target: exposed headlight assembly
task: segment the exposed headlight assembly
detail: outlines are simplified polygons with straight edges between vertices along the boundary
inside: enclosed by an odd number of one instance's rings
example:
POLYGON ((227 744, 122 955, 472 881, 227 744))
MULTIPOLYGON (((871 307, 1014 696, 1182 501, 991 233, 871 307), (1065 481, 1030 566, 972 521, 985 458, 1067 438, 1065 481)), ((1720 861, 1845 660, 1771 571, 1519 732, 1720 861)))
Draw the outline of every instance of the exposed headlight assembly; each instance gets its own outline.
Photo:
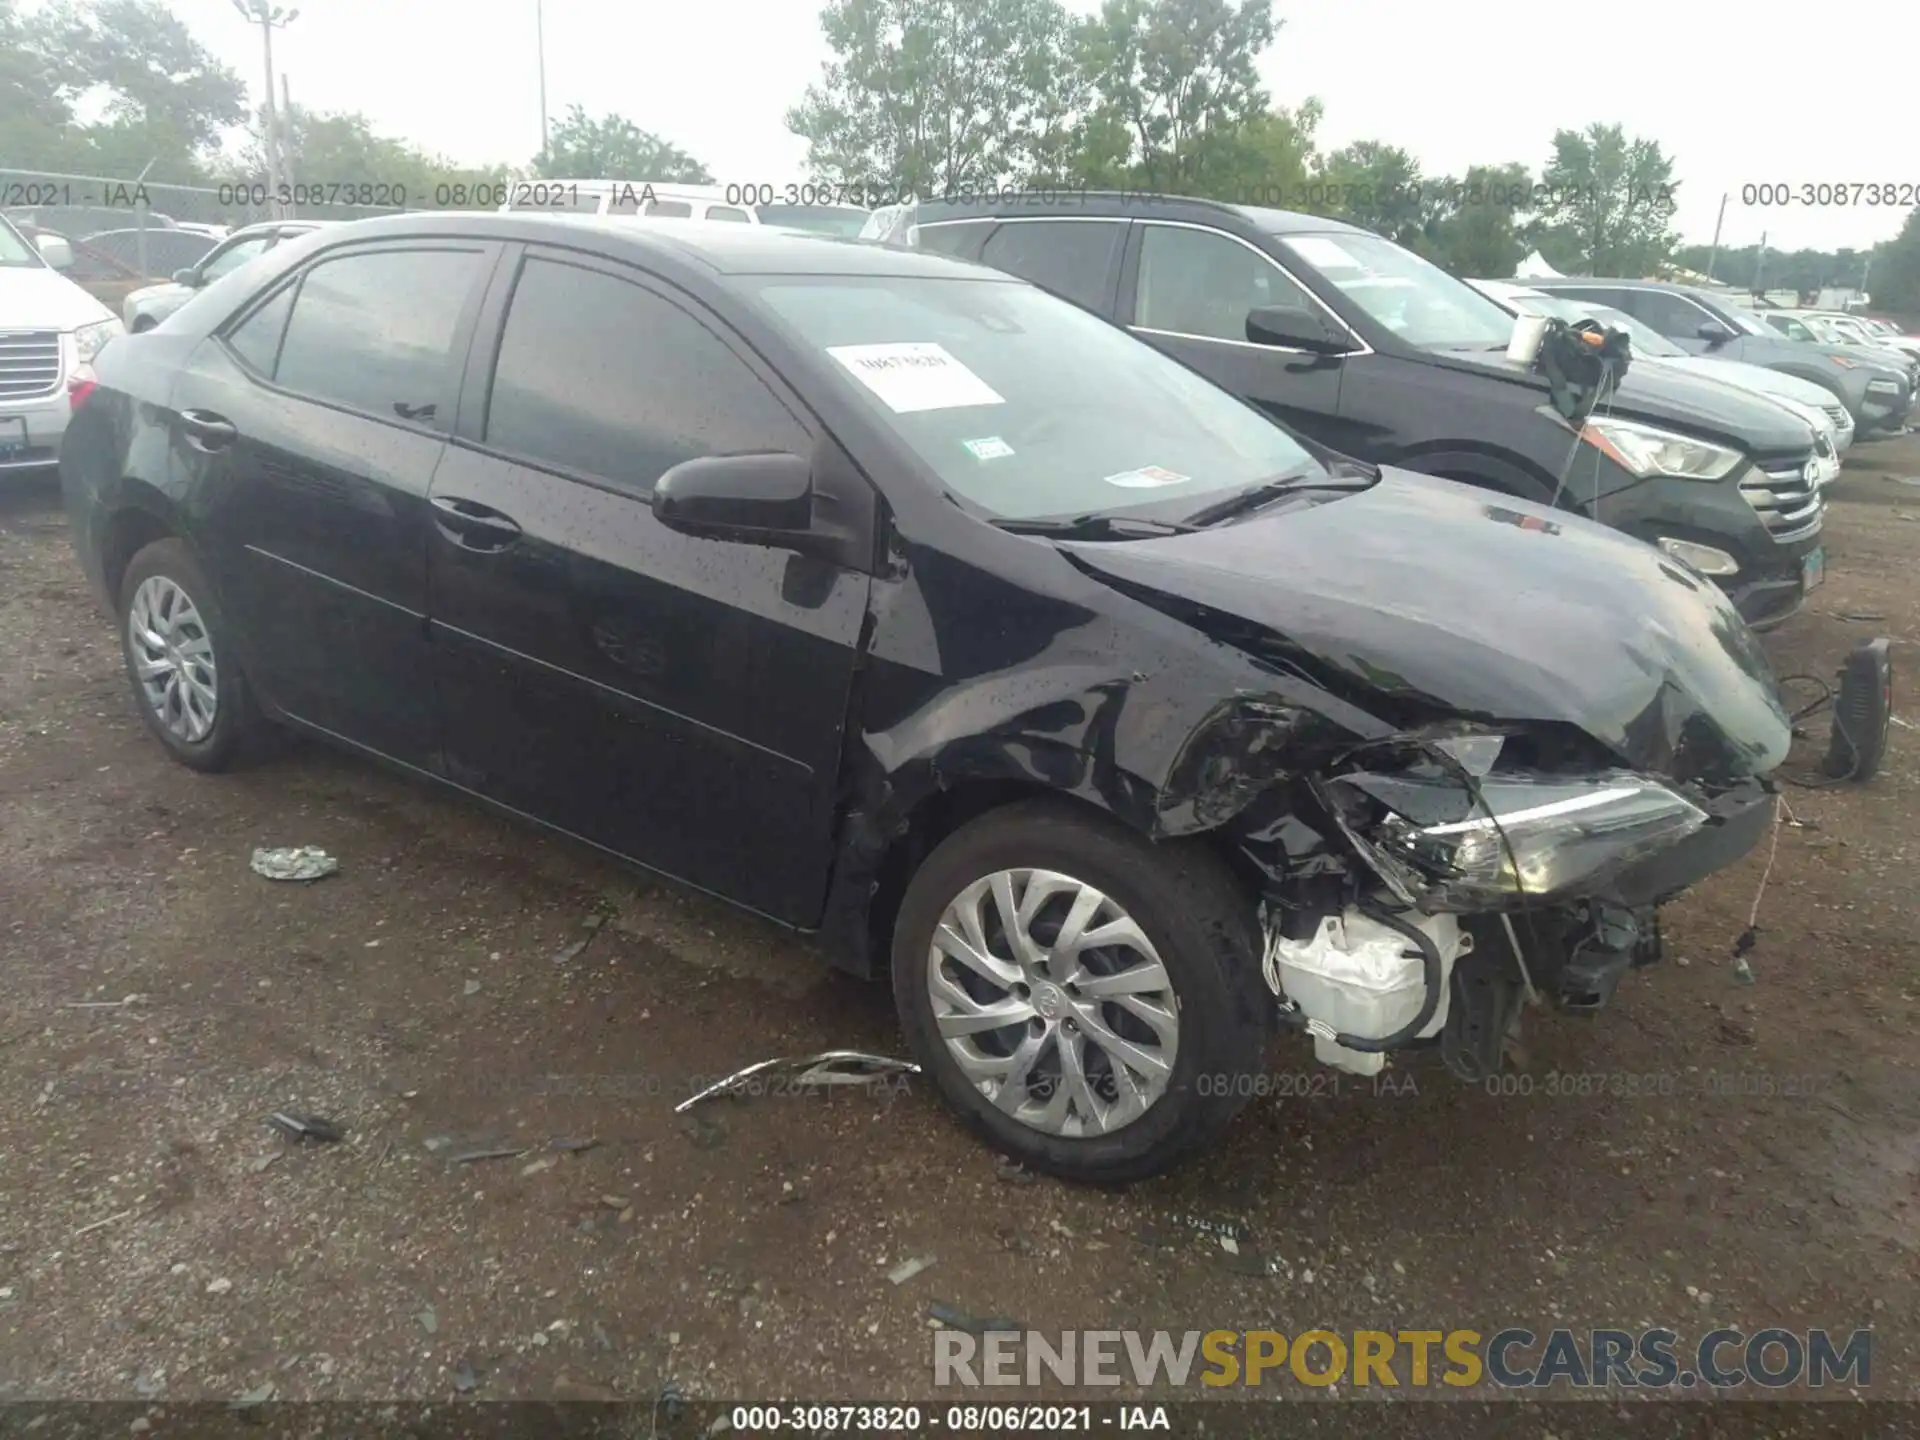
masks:
POLYGON ((1631 772, 1611 771, 1580 777, 1503 773, 1477 779, 1478 800, 1469 795, 1459 776, 1432 769, 1422 774, 1350 773, 1325 783, 1337 822, 1385 883, 1404 901, 1431 912, 1465 913, 1507 907, 1523 899, 1569 898, 1586 892, 1640 860, 1684 840, 1707 823, 1705 811, 1664 785, 1631 772))
POLYGON ((1661 476, 1708 481, 1721 480, 1744 461, 1741 452, 1684 435, 1628 421, 1610 418, 1590 418, 1580 432, 1580 437, 1639 478, 1661 476))
POLYGON ((78 364, 90 364, 107 342, 125 331, 120 319, 111 317, 78 328, 73 332, 78 364))

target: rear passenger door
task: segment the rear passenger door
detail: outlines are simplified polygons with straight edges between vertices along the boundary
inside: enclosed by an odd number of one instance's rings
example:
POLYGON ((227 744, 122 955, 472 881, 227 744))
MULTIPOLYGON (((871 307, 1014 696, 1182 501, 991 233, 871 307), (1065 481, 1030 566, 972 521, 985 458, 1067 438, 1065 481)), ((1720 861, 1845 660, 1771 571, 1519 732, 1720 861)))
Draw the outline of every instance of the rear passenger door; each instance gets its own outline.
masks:
POLYGON ((240 632, 249 680, 269 705, 307 724, 390 758, 425 769, 435 763, 435 715, 425 685, 427 491, 451 425, 465 353, 497 247, 477 240, 396 240, 324 252, 235 317, 195 350, 172 396, 173 457, 186 472, 202 558, 240 632))
POLYGON ((629 267, 532 247, 505 265, 489 299, 456 434, 431 489, 431 633, 449 776, 465 787, 648 866, 795 924, 817 923, 828 873, 835 781, 870 577, 812 556, 686 536, 655 521, 649 497, 660 474, 695 455, 776 451, 812 454, 825 437, 796 399, 715 316, 680 292, 629 267))

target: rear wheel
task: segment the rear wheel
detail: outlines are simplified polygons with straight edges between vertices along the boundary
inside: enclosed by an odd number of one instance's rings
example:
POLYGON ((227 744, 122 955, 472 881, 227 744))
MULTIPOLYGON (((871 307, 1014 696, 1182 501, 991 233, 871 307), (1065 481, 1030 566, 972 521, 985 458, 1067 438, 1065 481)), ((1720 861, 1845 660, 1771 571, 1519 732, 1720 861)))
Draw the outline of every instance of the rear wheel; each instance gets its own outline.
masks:
POLYGON ((185 543, 170 537, 150 544, 135 554, 122 579, 120 611, 122 647, 127 671, 143 722, 178 761, 194 769, 211 772, 228 768, 257 722, 251 698, 233 652, 229 628, 209 583, 185 543))
POLYGON ((904 897, 893 941, 893 979, 900 1018, 918 1059, 944 1097, 988 1143, 1036 1168, 1068 1179, 1125 1182, 1165 1170, 1217 1138, 1244 1104, 1263 1062, 1273 1006, 1260 979, 1255 904, 1215 856, 1195 841, 1151 845, 1109 820, 1050 802, 1029 802, 985 815, 943 841, 916 873, 904 897))

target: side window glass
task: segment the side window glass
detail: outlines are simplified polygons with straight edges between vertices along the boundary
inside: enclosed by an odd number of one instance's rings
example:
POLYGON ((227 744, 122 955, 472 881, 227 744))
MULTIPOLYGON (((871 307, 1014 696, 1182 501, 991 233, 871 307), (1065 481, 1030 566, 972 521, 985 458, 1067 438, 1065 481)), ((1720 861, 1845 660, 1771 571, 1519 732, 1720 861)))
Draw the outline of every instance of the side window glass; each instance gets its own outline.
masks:
POLYGON ((683 201, 655 200, 647 204, 644 213, 649 216, 667 218, 690 218, 692 214, 691 204, 683 201))
POLYGON ((1226 235, 1206 230, 1155 224, 1144 227, 1137 282, 1135 325, 1143 328, 1245 343, 1247 314, 1256 307, 1271 305, 1310 311, 1314 305, 1307 292, 1262 254, 1226 235))
POLYGON ((299 283, 295 282, 283 286, 276 294, 227 334, 226 343, 248 367, 264 378, 272 380, 281 341, 299 283))
POLYGON ((1635 293, 1634 299, 1637 316, 1665 336, 1678 340, 1698 340, 1700 327, 1711 318, 1696 305, 1683 297, 1659 291, 1648 290, 1635 293))
POLYGON ((773 451, 807 452, 811 441, 801 425, 744 361, 687 312, 643 287, 609 274, 536 257, 527 261, 515 286, 493 378, 484 435, 487 444, 529 460, 602 479, 640 496, 649 493, 661 473, 686 460, 708 455, 773 451))
POLYGON ((262 253, 268 248, 270 242, 268 236, 256 236, 235 245, 203 264, 201 273, 204 280, 209 282, 222 276, 262 253))
POLYGON ((703 217, 711 221, 721 221, 747 223, 749 218, 744 211, 735 207, 723 206, 710 206, 703 217))
POLYGON ((384 418, 430 419, 453 393, 456 372, 453 344, 463 312, 486 267, 479 250, 398 249, 363 252, 321 262, 305 273, 285 334, 274 379, 284 387, 384 418))
POLYGON ((956 257, 966 258, 971 256, 973 246, 988 222, 960 222, 918 227, 916 244, 919 248, 956 257))
POLYGON ((1124 235, 1123 222, 1085 221, 1028 221, 1002 224, 985 244, 980 255, 981 262, 1009 272, 1088 309, 1104 312, 1107 307, 1106 283, 1124 235))

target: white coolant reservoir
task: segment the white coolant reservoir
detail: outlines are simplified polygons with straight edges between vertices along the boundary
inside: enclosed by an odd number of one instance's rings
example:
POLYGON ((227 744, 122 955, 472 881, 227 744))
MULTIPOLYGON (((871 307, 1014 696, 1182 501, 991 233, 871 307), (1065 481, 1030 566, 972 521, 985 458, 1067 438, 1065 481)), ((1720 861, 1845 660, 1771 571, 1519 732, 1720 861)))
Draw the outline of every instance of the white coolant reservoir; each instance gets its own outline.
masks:
MULTIPOLYGON (((1416 1019, 1426 996, 1422 952, 1409 938, 1350 907, 1341 914, 1326 916, 1310 939, 1295 942, 1276 935, 1269 942, 1268 977, 1309 1021, 1316 1021, 1335 1032, 1379 1040, 1395 1033, 1416 1019)), ((1471 938, 1452 915, 1407 916, 1434 943, 1442 961, 1441 1001, 1420 1036, 1435 1036, 1446 1022, 1450 973, 1457 957, 1471 948, 1471 938)), ((1358 1075, 1376 1075, 1384 1066, 1386 1055, 1354 1050, 1315 1033, 1315 1057, 1323 1063, 1358 1075)))

